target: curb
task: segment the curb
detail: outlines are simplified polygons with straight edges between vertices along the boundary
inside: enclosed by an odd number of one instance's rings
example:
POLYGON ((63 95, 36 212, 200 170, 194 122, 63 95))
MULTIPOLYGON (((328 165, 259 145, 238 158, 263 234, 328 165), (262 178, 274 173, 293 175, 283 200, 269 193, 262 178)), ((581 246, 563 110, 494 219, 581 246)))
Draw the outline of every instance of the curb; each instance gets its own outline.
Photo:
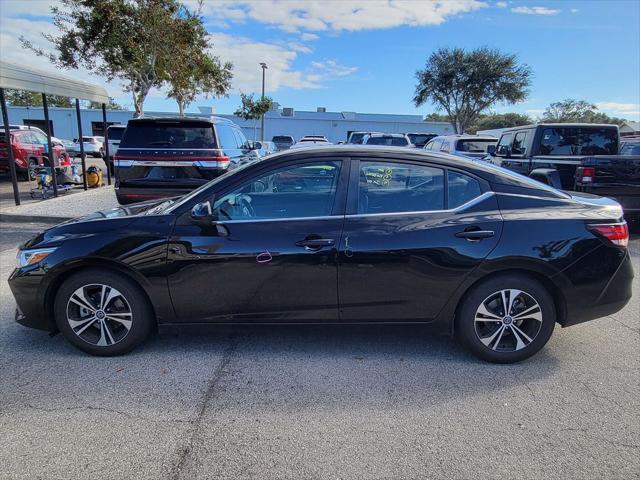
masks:
POLYGON ((58 217, 54 216, 34 215, 19 215, 0 213, 0 223, 39 223, 52 225, 56 225, 65 221, 71 220, 74 217, 58 217))

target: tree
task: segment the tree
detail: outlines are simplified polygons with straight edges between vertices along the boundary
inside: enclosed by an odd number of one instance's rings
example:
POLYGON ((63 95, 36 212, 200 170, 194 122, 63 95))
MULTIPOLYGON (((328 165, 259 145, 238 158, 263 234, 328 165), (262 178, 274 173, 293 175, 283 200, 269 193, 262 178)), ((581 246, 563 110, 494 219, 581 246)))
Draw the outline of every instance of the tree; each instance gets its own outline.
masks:
MULTIPOLYGON (((75 68, 83 67, 95 74, 105 77, 110 81, 117 78, 124 81, 123 90, 131 93, 136 117, 142 115, 144 102, 150 90, 155 87, 159 88, 166 79, 167 66, 184 61, 184 53, 170 40, 176 38, 182 29, 193 32, 188 23, 192 17, 192 13, 177 0, 61 0, 61 7, 51 7, 55 25, 60 33, 56 35, 42 34, 53 46, 56 53, 48 53, 21 37, 22 45, 42 56, 48 57, 51 62, 62 68, 75 68)), ((187 40, 196 43, 201 39, 191 38, 187 40)))
POLYGON ((520 102, 527 97, 532 73, 528 65, 518 65, 516 55, 502 53, 498 50, 483 47, 469 52, 459 48, 443 48, 431 54, 427 61, 424 69, 416 72, 417 83, 413 101, 417 107, 429 102, 435 104, 439 110, 444 110, 456 133, 463 133, 477 119, 479 115, 497 102, 512 103, 520 102))
POLYGON ((502 113, 504 114, 490 113, 492 114, 482 115, 469 127, 468 131, 474 133, 480 130, 487 130, 512 127, 515 126, 525 125, 533 123, 533 119, 526 114, 514 113, 502 113))
MULTIPOLYGON (((112 97, 109 97, 109 101, 105 105, 106 109, 111 110, 125 110, 125 108, 114 100, 112 97)), ((91 101, 88 106, 89 109, 101 109, 102 107, 102 103, 91 101)))
POLYGON ((448 115, 446 115, 435 113, 430 113, 425 116, 425 120, 429 121, 442 122, 449 122, 449 118, 448 115))
MULTIPOLYGON (((41 93, 22 90, 18 90, 6 89, 6 99, 7 103, 13 106, 31 106, 42 107, 43 105, 41 93)), ((59 107, 66 107, 68 108, 73 106, 70 98, 57 95, 51 95, 47 94, 47 100, 48 106, 59 107)))
POLYGON ((254 125, 254 141, 256 137, 257 120, 259 119, 272 108, 273 100, 269 97, 265 97, 255 101, 252 95, 241 94, 241 106, 233 114, 245 120, 255 120, 254 125))
POLYGON ((625 123, 625 119, 614 117, 610 117, 606 114, 599 111, 596 105, 584 100, 567 99, 553 103, 548 106, 543 114, 543 121, 550 123, 564 123, 568 122, 583 123, 593 123, 616 124, 621 125, 625 123))
POLYGON ((174 37, 171 41, 178 51, 182 52, 182 57, 180 61, 170 62, 167 67, 166 77, 169 85, 167 97, 175 99, 178 104, 180 115, 184 115, 185 108, 200 94, 221 96, 226 95, 231 86, 232 70, 232 64, 228 62, 221 64, 219 58, 211 55, 206 51, 210 46, 206 31, 201 20, 197 15, 187 11, 182 19, 184 28, 173 30, 174 37))

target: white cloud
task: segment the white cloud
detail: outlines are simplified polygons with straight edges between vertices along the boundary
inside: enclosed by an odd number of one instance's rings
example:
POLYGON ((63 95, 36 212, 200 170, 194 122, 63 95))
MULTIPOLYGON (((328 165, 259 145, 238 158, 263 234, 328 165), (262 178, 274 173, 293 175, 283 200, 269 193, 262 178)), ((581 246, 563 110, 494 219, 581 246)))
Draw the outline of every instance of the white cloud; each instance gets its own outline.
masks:
POLYGON ((496 3, 496 7, 501 8, 506 8, 508 5, 506 1, 500 1, 496 3))
POLYGON ((301 30, 316 31, 356 31, 370 29, 390 28, 404 25, 415 26, 438 25, 446 21, 448 17, 467 12, 478 10, 488 5, 482 0, 430 0, 417 3, 411 0, 374 0, 364 1, 346 0, 339 2, 313 2, 298 0, 285 1, 275 0, 232 1, 225 0, 217 2, 204 2, 203 7, 203 14, 208 17, 236 21, 251 20, 271 25, 289 32, 297 32, 301 30))
POLYGON ((579 9, 575 8, 571 8, 573 9, 570 9, 570 12, 574 14, 579 12, 579 9))
POLYGON ((289 44, 288 42, 288 47, 292 50, 301 53, 308 54, 313 52, 312 48, 306 45, 295 42, 290 42, 289 44))
POLYGON ((351 67, 339 64, 334 60, 327 60, 323 62, 317 61, 311 62, 311 68, 315 70, 317 74, 323 77, 328 78, 340 77, 347 76, 351 75, 359 69, 356 67, 351 67))
POLYGON ((640 104, 636 103, 603 102, 598 102, 594 105, 600 110, 611 115, 618 116, 626 117, 630 119, 633 117, 640 117, 640 104))
POLYGON ((545 7, 537 6, 531 7, 523 6, 515 7, 510 10, 514 13, 534 15, 541 15, 548 16, 557 15, 561 11, 558 9, 553 9, 545 7))
POLYGON ((300 37, 301 40, 304 41, 313 41, 319 39, 319 36, 315 34, 306 32, 303 32, 300 37))

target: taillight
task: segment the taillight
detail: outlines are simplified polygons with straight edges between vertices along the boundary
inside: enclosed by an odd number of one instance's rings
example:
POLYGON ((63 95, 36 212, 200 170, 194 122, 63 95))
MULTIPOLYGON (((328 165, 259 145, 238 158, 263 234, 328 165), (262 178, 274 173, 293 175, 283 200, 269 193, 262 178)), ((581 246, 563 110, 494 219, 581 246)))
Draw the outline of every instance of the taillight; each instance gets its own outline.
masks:
POLYGON ((626 222, 610 224, 596 224, 588 225, 589 230, 601 237, 606 239, 617 246, 624 247, 628 247, 629 233, 628 226, 626 222))
POLYGON ((576 178, 578 182, 585 183, 593 183, 595 174, 595 167, 578 167, 576 170, 576 178))

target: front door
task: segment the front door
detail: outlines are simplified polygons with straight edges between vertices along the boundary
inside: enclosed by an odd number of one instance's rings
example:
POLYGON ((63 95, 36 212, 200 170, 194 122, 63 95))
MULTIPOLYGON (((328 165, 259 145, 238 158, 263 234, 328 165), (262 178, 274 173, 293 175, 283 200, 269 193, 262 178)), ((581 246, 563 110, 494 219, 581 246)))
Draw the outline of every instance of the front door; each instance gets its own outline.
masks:
POLYGON ((333 159, 304 161, 270 167, 266 162, 260 170, 243 181, 223 187, 212 201, 214 214, 218 220, 215 226, 203 227, 191 223, 188 213, 178 219, 169 246, 170 273, 169 278, 170 292, 179 320, 186 323, 209 322, 244 322, 337 321, 337 252, 344 220, 344 187, 348 164, 333 159))
POLYGON ((351 183, 358 186, 350 189, 348 210, 340 246, 339 288, 341 320, 347 322, 374 321, 426 321, 434 319, 466 276, 491 252, 500 237, 502 221, 497 211, 497 201, 485 182, 464 172, 425 164, 392 160, 377 160, 352 163, 351 183))

